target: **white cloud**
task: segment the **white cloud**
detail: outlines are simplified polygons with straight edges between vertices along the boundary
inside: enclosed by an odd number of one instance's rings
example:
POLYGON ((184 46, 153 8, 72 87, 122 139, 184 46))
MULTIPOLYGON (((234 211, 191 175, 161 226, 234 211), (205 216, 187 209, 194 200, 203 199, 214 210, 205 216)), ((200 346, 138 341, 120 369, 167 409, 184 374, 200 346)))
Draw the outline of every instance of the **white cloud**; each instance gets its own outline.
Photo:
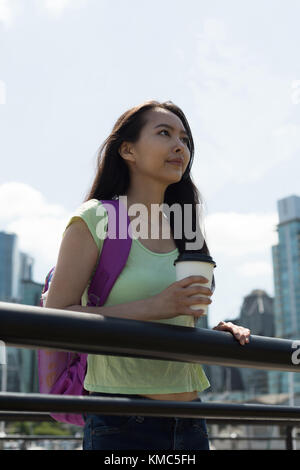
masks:
POLYGON ((300 104, 300 80, 293 80, 291 84, 291 97, 292 103, 296 105, 299 104, 300 104))
POLYGON ((6 85, 4 81, 0 80, 0 105, 2 104, 6 104, 6 85))
POLYGON ((50 204, 46 202, 42 194, 27 184, 16 182, 10 182, 0 185, 0 197, 1 217, 2 221, 11 219, 20 218, 56 216, 62 217, 61 216, 65 215, 65 211, 62 206, 50 204))
POLYGON ((87 5, 88 0, 36 0, 36 5, 40 7, 43 7, 52 17, 57 18, 55 19, 60 18, 65 11, 66 10, 72 8, 79 9, 87 5))
POLYGON ((223 212, 212 214, 206 217, 205 222, 206 237, 210 251, 217 265, 215 271, 216 289, 212 299, 213 303, 210 308, 209 319, 209 325, 213 327, 215 323, 225 319, 233 319, 238 317, 244 297, 250 294, 253 289, 264 289, 269 295, 273 295, 273 273, 271 247, 278 243, 278 235, 276 231, 276 226, 278 222, 278 217, 276 213, 245 213, 223 212))
POLYGON ((0 22, 7 24, 11 24, 12 18, 12 14, 11 3, 8 1, 10 0, 0 0, 0 22))
POLYGON ((19 249, 34 257, 35 261, 34 270, 34 279, 40 282, 43 281, 48 271, 56 262, 63 231, 70 215, 62 206, 52 204, 47 202, 39 191, 26 184, 15 182, 0 184, 0 230, 18 234, 19 249))
POLYGON ((205 221, 205 226, 208 243, 214 253, 222 255, 227 255, 231 257, 238 257, 262 253, 271 246, 277 243, 277 237, 276 226, 278 222, 278 215, 275 213, 266 213, 256 214, 258 213, 243 214, 231 212, 210 214, 205 221))
MULTIPOLYGON (((35 4, 36 8, 44 10, 52 17, 56 19, 60 18, 66 10, 71 9, 80 9, 86 6, 89 0, 35 0, 35 4)), ((25 1, 24 3, 22 0, 0 0, 0 26, 1 24, 7 29, 13 26, 16 18, 23 10, 25 1)))
POLYGON ((273 273, 272 267, 269 263, 261 261, 252 261, 244 263, 242 265, 237 268, 237 272, 243 276, 248 277, 257 278, 261 276, 268 276, 272 277, 273 273))
POLYGON ((19 0, 0 0, 0 26, 1 24, 6 28, 10 28, 13 24, 16 16, 21 10, 21 5, 19 4, 19 0))
POLYGON ((294 108, 291 98, 291 78, 278 76, 255 56, 251 55, 243 44, 237 46, 230 34, 225 23, 219 19, 211 18, 204 21, 202 31, 195 38, 195 50, 192 64, 184 64, 184 58, 178 50, 178 56, 183 61, 182 65, 189 69, 187 82, 192 92, 195 102, 197 126, 195 134, 196 151, 199 158, 195 159, 193 172, 201 175, 201 180, 207 182, 203 184, 206 195, 210 196, 228 182, 239 183, 256 182, 278 163, 293 158, 300 149, 300 126, 289 124, 294 108), (208 183, 213 174, 213 185, 208 183))

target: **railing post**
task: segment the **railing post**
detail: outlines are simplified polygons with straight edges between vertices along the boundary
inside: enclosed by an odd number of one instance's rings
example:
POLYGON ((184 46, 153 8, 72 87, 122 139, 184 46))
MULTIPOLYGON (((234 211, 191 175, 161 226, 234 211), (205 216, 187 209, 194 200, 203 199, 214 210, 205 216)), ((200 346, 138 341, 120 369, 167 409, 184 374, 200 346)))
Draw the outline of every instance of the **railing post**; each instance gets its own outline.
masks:
POLYGON ((293 426, 290 426, 290 425, 286 427, 286 450, 293 450, 293 426))

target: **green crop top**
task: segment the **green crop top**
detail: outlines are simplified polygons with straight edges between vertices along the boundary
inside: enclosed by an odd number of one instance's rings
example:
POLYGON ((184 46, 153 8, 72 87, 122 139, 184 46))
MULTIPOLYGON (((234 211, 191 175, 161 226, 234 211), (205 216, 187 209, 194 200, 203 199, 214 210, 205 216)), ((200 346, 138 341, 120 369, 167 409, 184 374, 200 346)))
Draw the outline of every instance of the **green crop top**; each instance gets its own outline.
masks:
MULTIPOLYGON (((200 364, 161 360, 157 360, 90 354, 88 358, 88 363, 84 386, 86 390, 91 391, 110 393, 139 394, 164 394, 196 391, 200 392, 209 387, 210 384, 200 364)), ((173 263, 178 255, 178 249, 165 253, 156 253, 149 250, 138 239, 133 239, 131 248, 126 265, 116 281, 104 305, 108 306, 141 300, 157 294, 176 281, 175 267, 173 263)), ((83 219, 89 229, 98 248, 100 255, 107 227, 107 213, 104 209, 104 219, 96 213, 101 203, 95 198, 81 204, 67 224, 66 228, 78 218, 83 219)), ((176 317, 152 321, 190 327, 194 327, 194 315, 180 315, 176 317)), ((86 306, 89 283, 82 296, 82 305, 86 306)))

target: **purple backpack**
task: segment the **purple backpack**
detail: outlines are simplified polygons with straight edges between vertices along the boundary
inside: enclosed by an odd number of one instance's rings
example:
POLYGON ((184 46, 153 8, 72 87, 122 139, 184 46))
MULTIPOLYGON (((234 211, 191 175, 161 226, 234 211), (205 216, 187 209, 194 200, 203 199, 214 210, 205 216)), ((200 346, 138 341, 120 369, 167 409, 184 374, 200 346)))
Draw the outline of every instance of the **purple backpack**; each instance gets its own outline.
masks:
MULTIPOLYGON (((101 200, 102 204, 105 206, 110 204, 114 206, 116 218, 108 218, 108 232, 107 236, 104 240, 102 249, 97 268, 88 290, 88 306, 100 306, 104 304, 116 280, 126 264, 132 243, 131 233, 128 237, 128 229, 130 222, 125 206, 119 204, 119 200, 113 200, 105 201, 101 200), (122 227, 127 227, 125 238, 120 238, 119 226, 119 222, 123 223, 122 227)), ((81 353, 67 352, 51 350, 38 350, 38 363, 39 387, 40 393, 64 395, 87 395, 88 393, 83 386, 86 373, 87 363, 87 354, 81 353)), ((84 426, 84 420, 81 414, 56 413, 50 415, 57 421, 73 424, 80 426, 84 426)), ((55 268, 53 267, 46 277, 42 295, 46 293, 49 287, 55 268)), ((41 297, 41 306, 43 306, 43 298, 41 297)))

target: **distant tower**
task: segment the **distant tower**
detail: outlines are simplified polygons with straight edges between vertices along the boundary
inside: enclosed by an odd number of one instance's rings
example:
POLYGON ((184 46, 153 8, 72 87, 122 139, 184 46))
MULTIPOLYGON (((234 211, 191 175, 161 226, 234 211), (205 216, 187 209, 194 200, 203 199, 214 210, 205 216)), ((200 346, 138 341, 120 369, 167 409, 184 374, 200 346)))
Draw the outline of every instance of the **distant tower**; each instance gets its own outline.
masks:
POLYGON ((19 274, 20 260, 18 248, 18 238, 16 234, 4 232, 0 231, 0 300, 8 302, 15 301, 17 300, 19 293, 19 274))
MULTIPOLYGON (((39 301, 43 285, 33 281, 33 269, 34 259, 27 254, 19 251, 18 246, 18 237, 15 233, 0 232, 0 301, 6 302, 19 303, 36 306, 39 305, 39 301)), ((24 348, 7 347, 7 378, 2 382, 2 376, 0 373, 0 391, 5 381, 5 387, 8 391, 21 392, 37 392, 37 379, 36 350, 24 348)))
MULTIPOLYGON (((293 195, 278 201, 279 223, 277 227, 278 237, 279 241, 278 245, 272 247, 273 269, 275 300, 275 336, 288 339, 299 339, 300 333, 300 197, 293 195)), ((288 373, 273 371, 269 374, 271 379, 270 386, 270 390, 274 393, 286 393, 289 387, 288 382, 288 373)), ((300 392, 300 379, 299 374, 294 374, 295 380, 294 385, 294 390, 300 392)))
MULTIPOLYGON (((267 294, 264 290, 257 289, 252 291, 249 295, 245 297, 241 310, 239 320, 240 324, 250 329, 251 334, 261 336, 274 337, 274 299, 267 294)), ((267 394, 269 390, 268 370, 264 370, 248 368, 243 368, 241 371, 244 383, 246 384, 247 391, 252 395, 260 395, 267 394)))

